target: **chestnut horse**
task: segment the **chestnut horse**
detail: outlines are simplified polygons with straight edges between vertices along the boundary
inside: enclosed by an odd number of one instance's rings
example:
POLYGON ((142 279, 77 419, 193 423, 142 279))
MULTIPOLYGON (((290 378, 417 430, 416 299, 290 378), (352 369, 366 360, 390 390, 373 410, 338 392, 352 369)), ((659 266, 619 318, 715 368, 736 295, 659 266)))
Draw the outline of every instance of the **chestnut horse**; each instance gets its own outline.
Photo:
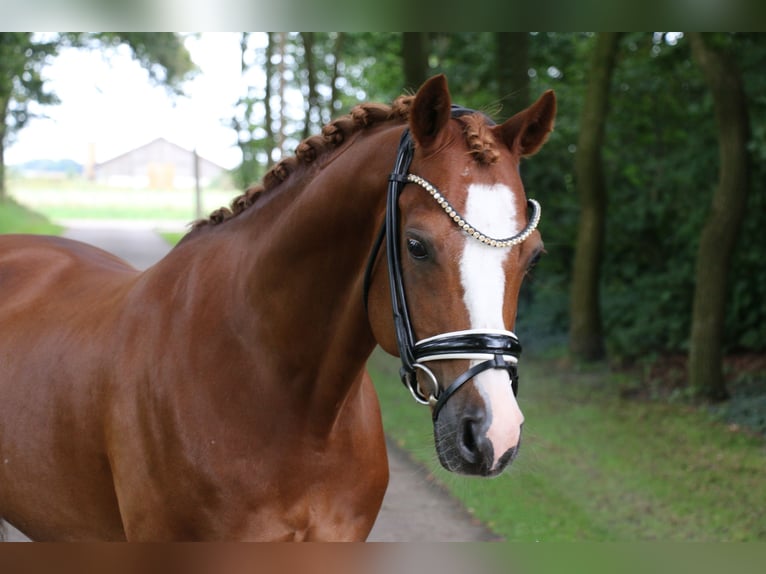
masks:
POLYGON ((401 96, 392 106, 362 104, 298 146, 296 155, 277 164, 258 185, 200 223, 159 263, 141 273, 113 255, 81 243, 50 237, 0 235, 0 516, 34 540, 365 540, 373 525, 387 487, 388 467, 378 401, 364 364, 376 345, 402 358, 404 379, 417 399, 432 406, 436 449, 447 470, 489 476, 500 473, 517 452, 523 419, 514 395, 519 344, 513 333, 518 293, 526 271, 541 252, 538 203, 526 200, 519 174, 520 157, 536 153, 552 128, 556 100, 551 92, 501 125, 469 110, 453 108, 444 76, 427 81, 414 96, 401 96))

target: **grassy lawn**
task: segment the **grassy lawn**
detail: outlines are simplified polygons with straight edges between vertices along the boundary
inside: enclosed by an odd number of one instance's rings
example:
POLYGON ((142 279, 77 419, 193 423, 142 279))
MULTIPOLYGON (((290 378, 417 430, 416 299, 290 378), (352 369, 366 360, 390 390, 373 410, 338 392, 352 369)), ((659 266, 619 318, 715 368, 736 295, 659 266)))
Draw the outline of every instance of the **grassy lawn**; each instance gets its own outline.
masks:
POLYGON ((45 234, 57 235, 61 232, 62 228, 52 223, 44 216, 28 209, 10 198, 0 201, 0 233, 22 233, 45 234))
POLYGON ((524 357, 519 401, 526 418, 522 451, 510 469, 499 478, 488 480, 451 475, 440 468, 434 449, 429 411, 415 403, 398 379, 396 361, 377 351, 369 364, 381 401, 386 432, 443 483, 475 516, 510 541, 766 541, 766 440, 734 430, 705 413, 685 405, 621 399, 618 393, 621 382, 604 367, 566 369, 555 361, 524 357))
MULTIPOLYGON (((80 179, 66 180, 56 180, 9 178, 8 185, 10 195, 19 202, 54 220, 78 219, 113 220, 172 221, 183 225, 196 219, 194 193, 192 189, 136 189, 108 187, 80 179)), ((215 209, 228 204, 238 192, 234 190, 204 189, 202 196, 202 214, 206 215, 215 209)))
POLYGON ((186 232, 167 232, 163 231, 158 234, 162 236, 169 245, 174 246, 186 235, 186 232))

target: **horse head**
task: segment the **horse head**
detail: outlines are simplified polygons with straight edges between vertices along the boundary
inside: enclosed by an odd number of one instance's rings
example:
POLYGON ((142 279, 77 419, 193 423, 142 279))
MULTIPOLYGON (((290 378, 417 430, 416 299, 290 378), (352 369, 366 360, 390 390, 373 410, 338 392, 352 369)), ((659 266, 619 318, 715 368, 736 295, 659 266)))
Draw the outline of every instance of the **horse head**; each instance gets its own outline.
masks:
POLYGON ((526 198, 519 172, 520 158, 537 153, 552 129, 556 107, 554 93, 547 91, 530 107, 497 126, 482 113, 453 106, 445 77, 436 75, 419 89, 411 104, 408 121, 390 183, 385 229, 389 276, 387 283, 383 273, 373 273, 369 284, 369 315, 372 332, 383 349, 402 358, 402 378, 417 400, 432 407, 435 443, 441 464, 450 471, 486 476, 498 475, 518 453, 524 418, 515 397, 518 381, 517 364, 521 348, 514 331, 520 287, 527 272, 543 252, 543 242, 536 228, 540 215, 540 204, 526 198))

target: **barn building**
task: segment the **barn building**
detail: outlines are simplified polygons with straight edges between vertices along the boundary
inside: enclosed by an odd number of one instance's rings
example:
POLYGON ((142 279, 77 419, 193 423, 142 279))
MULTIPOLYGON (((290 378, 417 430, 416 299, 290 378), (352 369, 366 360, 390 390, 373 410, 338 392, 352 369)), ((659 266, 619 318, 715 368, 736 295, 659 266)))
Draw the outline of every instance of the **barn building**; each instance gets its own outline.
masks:
POLYGON ((91 164, 93 168, 86 167, 86 177, 103 184, 117 187, 163 189, 186 189, 195 187, 195 156, 197 160, 200 186, 205 187, 226 176, 226 169, 202 157, 163 138, 158 138, 146 144, 98 164, 91 164))

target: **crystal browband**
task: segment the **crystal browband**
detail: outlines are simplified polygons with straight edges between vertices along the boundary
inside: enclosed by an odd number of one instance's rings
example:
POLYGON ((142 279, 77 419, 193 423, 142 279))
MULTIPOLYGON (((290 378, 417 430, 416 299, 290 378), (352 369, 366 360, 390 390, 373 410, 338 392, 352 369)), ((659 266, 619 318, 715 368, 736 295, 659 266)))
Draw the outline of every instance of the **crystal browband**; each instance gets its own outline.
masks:
POLYGON ((407 181, 423 187, 434 199, 454 222, 470 236, 484 244, 494 247, 504 248, 522 244, 536 228, 540 220, 541 214, 540 204, 535 199, 528 199, 528 204, 533 212, 526 227, 520 232, 514 236, 502 239, 493 238, 477 230, 463 218, 433 184, 421 177, 413 174, 407 174, 407 181))

